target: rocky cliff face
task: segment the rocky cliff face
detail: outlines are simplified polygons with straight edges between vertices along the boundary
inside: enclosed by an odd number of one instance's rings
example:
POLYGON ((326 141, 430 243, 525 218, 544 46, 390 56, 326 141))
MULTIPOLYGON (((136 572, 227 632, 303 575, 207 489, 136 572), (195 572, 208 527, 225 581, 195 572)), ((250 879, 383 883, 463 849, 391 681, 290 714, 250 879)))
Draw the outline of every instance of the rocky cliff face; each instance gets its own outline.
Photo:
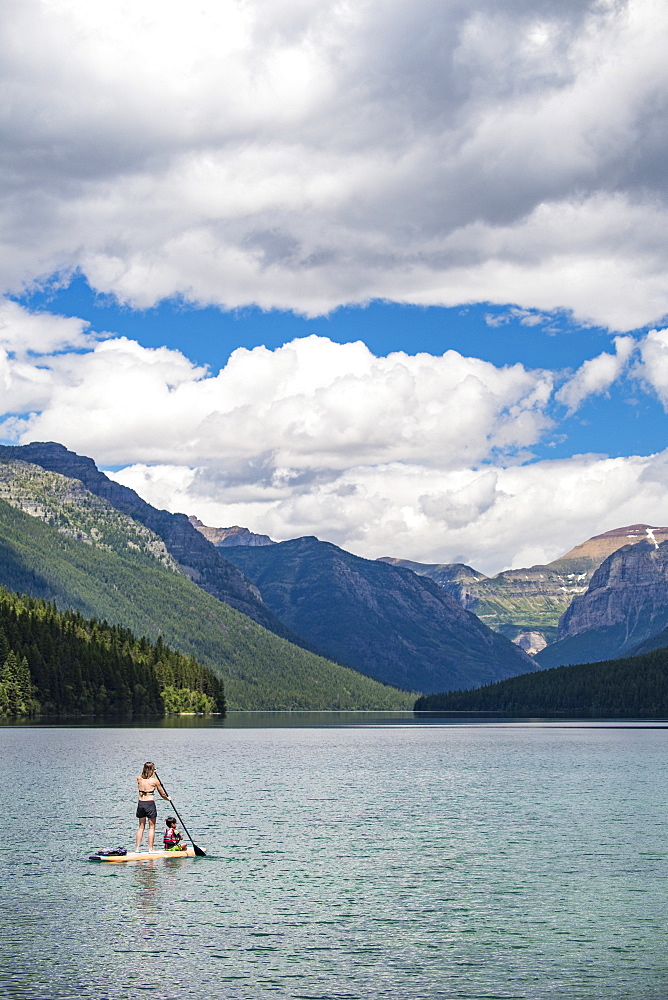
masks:
POLYGON ((0 447, 0 461, 20 460, 72 479, 79 480, 89 492, 100 497, 111 506, 142 524, 163 541, 166 549, 186 575, 207 592, 230 605, 277 634, 299 644, 304 645, 264 604, 257 590, 237 567, 224 558, 218 548, 210 542, 193 526, 185 515, 156 509, 141 499, 133 490, 112 481, 98 469, 92 459, 77 454, 54 442, 36 442, 25 446, 0 447))
POLYGON ((544 637, 539 632, 522 632, 518 637, 512 641, 527 654, 534 656, 547 646, 544 637))
POLYGON ((255 547, 275 544, 271 538, 267 535, 253 533, 249 529, 240 526, 222 527, 212 527, 205 525, 196 516, 189 516, 188 520, 205 538, 219 548, 238 546, 246 546, 255 547))
POLYGON ((268 606, 288 625, 331 658, 383 682, 406 688, 432 692, 478 685, 534 669, 533 661, 506 639, 485 626, 432 580, 380 561, 365 560, 315 538, 302 538, 265 547, 237 547, 225 551, 258 586, 268 606))
MULTIPOLYGON (((574 599, 559 624, 558 641, 597 628, 604 628, 623 623, 630 638, 640 623, 649 617, 668 615, 668 544, 655 545, 647 540, 622 548, 607 558, 594 574, 586 593, 574 599)), ((640 642, 645 636, 638 635, 633 641, 640 642)))
POLYGON ((561 620, 556 641, 537 656, 542 666, 587 662, 620 656, 668 626, 668 542, 641 540, 617 550, 604 561, 594 574, 586 593, 575 598, 561 620))
POLYGON ((167 549, 162 539, 152 531, 86 489, 82 482, 22 461, 0 462, 0 498, 14 507, 55 527, 59 533, 94 546, 118 552, 126 551, 141 552, 169 569, 180 572, 178 565, 167 549))
POLYGON ((488 625, 514 641, 527 651, 537 652, 547 643, 557 641, 559 621, 574 599, 585 593, 593 574, 606 558, 622 547, 648 541, 654 546, 668 540, 668 528, 651 527, 642 523, 611 530, 591 538, 575 547, 563 556, 549 564, 504 571, 491 579, 463 564, 427 564, 388 558, 383 560, 431 578, 488 625))

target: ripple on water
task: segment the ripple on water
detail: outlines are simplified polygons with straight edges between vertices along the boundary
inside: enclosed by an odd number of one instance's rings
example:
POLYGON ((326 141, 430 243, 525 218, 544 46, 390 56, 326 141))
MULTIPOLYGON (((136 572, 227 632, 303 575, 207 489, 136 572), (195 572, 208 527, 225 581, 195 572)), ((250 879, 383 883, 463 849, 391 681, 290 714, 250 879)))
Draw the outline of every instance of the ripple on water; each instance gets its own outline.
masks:
POLYGON ((2 760, 10 761, 0 792, 10 817, 13 851, 0 857, 3 924, 0 987, 15 1000, 104 1000, 148 992, 160 1000, 251 1000, 268 997, 338 1000, 365 998, 493 1000, 665 1000, 668 989, 664 952, 668 866, 664 843, 667 740, 662 730, 431 726, 372 729, 80 729, 0 728, 2 760), (190 829, 212 852, 211 857, 108 866, 86 863, 91 848, 133 840, 134 773, 146 757, 157 759, 190 829))

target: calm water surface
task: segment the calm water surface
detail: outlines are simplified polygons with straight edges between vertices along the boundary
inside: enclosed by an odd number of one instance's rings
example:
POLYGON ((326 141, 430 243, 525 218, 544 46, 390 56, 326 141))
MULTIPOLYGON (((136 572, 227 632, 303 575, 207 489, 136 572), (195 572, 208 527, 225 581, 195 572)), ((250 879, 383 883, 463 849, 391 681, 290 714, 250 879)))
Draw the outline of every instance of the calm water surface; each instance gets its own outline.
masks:
MULTIPOLYGON (((250 1000, 273 997, 325 1000, 441 998, 664 1000, 668 992, 668 853, 666 848, 668 729, 634 727, 409 723, 370 725, 363 720, 353 726, 196 726, 179 728, 1 727, 3 834, 14 850, 1 853, 3 935, 0 947, 0 995, 25 1000, 123 998, 148 994, 162 1000, 250 1000), (174 859, 110 866, 86 861, 92 849, 134 842, 135 775, 144 760, 152 758, 206 859, 174 859)), ((160 803, 158 831, 168 810, 160 803)))

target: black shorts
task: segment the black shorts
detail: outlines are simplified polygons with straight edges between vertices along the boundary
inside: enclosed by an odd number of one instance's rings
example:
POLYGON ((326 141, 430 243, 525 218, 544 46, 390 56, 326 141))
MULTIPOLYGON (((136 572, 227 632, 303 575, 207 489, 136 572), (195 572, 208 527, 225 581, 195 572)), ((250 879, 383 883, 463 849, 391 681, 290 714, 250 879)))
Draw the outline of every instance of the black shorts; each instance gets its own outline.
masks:
POLYGON ((151 800, 140 800, 138 802, 136 814, 137 818, 146 818, 150 820, 155 820, 157 817, 157 810, 155 801, 151 800))

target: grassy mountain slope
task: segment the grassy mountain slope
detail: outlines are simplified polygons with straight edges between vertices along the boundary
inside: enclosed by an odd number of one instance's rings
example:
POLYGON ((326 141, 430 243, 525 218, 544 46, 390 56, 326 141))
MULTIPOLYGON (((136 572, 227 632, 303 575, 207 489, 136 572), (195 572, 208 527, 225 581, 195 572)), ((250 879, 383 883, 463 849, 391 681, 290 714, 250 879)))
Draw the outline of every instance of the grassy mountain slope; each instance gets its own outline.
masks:
POLYGON ((529 631, 540 633, 548 643, 556 637, 559 619, 568 607, 572 598, 579 590, 565 586, 561 578, 545 571, 544 567, 535 567, 527 570, 505 572, 492 579, 480 583, 475 589, 476 596, 470 607, 486 624, 511 640, 529 631))
POLYGON ((132 490, 112 481, 98 469, 92 459, 77 454, 54 442, 35 442, 24 446, 0 446, 0 462, 8 463, 19 460, 81 482, 87 490, 117 510, 145 527, 161 539, 169 553, 187 575, 204 590, 250 617, 260 624, 279 635, 299 644, 301 639, 289 631, 263 603, 255 589, 237 568, 224 558, 220 549, 207 540, 190 522, 186 516, 156 509, 144 501, 132 490))
POLYGON ((328 543, 306 537, 264 547, 239 547, 226 549, 228 556, 256 583, 269 607, 291 627, 333 658, 384 682, 433 692, 448 687, 472 686, 529 670, 532 662, 506 639, 487 628, 434 582, 381 561, 364 560, 328 543))
POLYGON ((559 618, 568 607, 574 595, 584 589, 582 579, 575 575, 560 575, 546 566, 537 566, 526 569, 509 570, 490 578, 463 564, 424 564, 405 560, 384 558, 380 561, 408 569, 435 582, 488 626, 511 640, 528 632, 536 632, 543 636, 546 642, 552 642, 556 637, 559 618))
POLYGON ((642 656, 558 667, 520 676, 471 691, 457 691, 419 698, 414 708, 420 711, 480 711, 527 717, 552 716, 642 718, 668 718, 668 649, 660 649, 642 656))
POLYGON ((154 640, 161 634, 169 645, 194 656, 224 680, 228 708, 404 708, 413 702, 410 696, 381 685, 282 640, 231 607, 208 594, 183 575, 169 570, 140 551, 116 552, 68 537, 44 522, 0 500, 0 584, 9 589, 54 602, 62 609, 70 607, 86 615, 121 624, 154 640))

